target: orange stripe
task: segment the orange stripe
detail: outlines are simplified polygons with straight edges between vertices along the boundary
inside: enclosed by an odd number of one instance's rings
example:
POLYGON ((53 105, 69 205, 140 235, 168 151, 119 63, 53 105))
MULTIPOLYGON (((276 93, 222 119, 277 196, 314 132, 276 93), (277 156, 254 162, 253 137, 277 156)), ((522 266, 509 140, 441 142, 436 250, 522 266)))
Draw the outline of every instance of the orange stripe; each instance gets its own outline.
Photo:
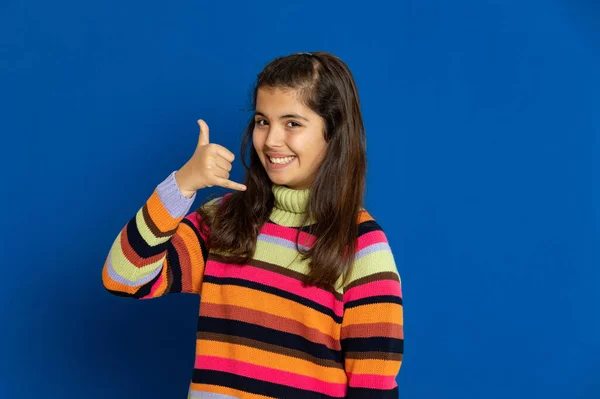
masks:
POLYGON ((358 224, 368 221, 374 220, 374 218, 366 211, 360 211, 358 217, 358 224))
POLYGON ((184 278, 182 285, 186 287, 186 292, 190 292, 199 293, 204 272, 205 261, 202 255, 201 247, 197 237, 193 229, 188 225, 184 223, 180 223, 176 235, 177 239, 172 242, 179 254, 185 253, 187 256, 180 256, 180 262, 182 269, 182 275, 184 278), (185 258, 185 262, 181 262, 181 258, 185 258))
POLYGON ((156 189, 155 189, 153 193, 149 198, 146 203, 147 210, 150 217, 157 227, 161 232, 165 232, 171 230, 178 225, 178 223, 184 218, 182 217, 176 219, 172 218, 168 211, 161 202, 156 189))
POLYGON ((171 243, 176 251, 179 267, 181 274, 181 291, 186 293, 192 292, 192 280, 191 276, 192 270, 190 257, 188 252, 187 252, 185 243, 179 235, 176 235, 171 238, 171 243))
POLYGON ((267 313, 275 316, 288 315, 304 325, 318 330, 332 337, 339 341, 340 327, 331 317, 310 308, 297 303, 291 300, 257 290, 233 285, 219 285, 211 283, 204 283, 202 294, 206 303, 233 305, 239 306, 242 301, 243 307, 267 313))
POLYGON ((314 378, 330 383, 338 383, 345 384, 347 381, 345 370, 341 369, 334 369, 327 367, 320 366, 308 361, 272 352, 262 350, 246 346, 218 341, 197 340, 196 355, 218 356, 219 357, 233 359, 244 359, 244 361, 257 365, 293 373, 314 378))
POLYGON ((396 376, 401 366, 401 361, 368 359, 353 359, 345 358, 345 364, 346 370, 354 374, 370 374, 386 376, 396 376))
POLYGON ((401 305, 394 303, 378 303, 374 304, 369 304, 346 309, 344 315, 344 325, 377 323, 382 322, 388 322, 392 321, 401 324, 403 319, 403 310, 401 305))
POLYGON ((102 280, 105 287, 111 290, 130 294, 134 294, 138 289, 138 287, 131 287, 127 285, 112 280, 108 274, 108 258, 105 262, 102 272, 102 280))
POLYGON ((202 392, 209 392, 223 394, 228 395, 239 398, 250 399, 276 399, 276 398, 260 395, 255 394, 226 387, 213 385, 192 383, 190 385, 190 389, 202 392))

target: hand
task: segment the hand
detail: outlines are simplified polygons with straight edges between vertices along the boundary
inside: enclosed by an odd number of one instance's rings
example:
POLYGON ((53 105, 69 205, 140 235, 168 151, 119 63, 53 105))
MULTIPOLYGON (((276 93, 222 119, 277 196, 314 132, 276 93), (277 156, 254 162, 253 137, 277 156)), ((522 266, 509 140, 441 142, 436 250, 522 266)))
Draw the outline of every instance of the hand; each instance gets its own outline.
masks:
POLYGON ((196 191, 203 188, 217 186, 242 191, 246 191, 246 186, 229 180, 229 173, 232 168, 232 163, 235 158, 234 154, 221 145, 210 143, 209 136, 209 129, 206 123, 202 120, 198 120, 200 130, 198 144, 194 153, 184 166, 176 172, 175 177, 179 188, 186 197, 191 198, 196 191))

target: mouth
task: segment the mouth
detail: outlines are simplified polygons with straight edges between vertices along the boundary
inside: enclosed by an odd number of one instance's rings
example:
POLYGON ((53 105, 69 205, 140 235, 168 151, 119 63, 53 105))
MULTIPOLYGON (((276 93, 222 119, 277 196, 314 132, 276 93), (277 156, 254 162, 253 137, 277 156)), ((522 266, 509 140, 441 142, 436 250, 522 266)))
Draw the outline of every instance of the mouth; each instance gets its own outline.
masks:
POLYGON ((271 164, 284 165, 289 163, 293 161, 296 157, 296 156, 279 157, 275 157, 267 156, 268 159, 271 164))
POLYGON ((275 157, 268 156, 266 156, 268 168, 272 170, 275 169, 281 169, 286 167, 293 163, 293 162, 297 157, 297 156, 275 157))

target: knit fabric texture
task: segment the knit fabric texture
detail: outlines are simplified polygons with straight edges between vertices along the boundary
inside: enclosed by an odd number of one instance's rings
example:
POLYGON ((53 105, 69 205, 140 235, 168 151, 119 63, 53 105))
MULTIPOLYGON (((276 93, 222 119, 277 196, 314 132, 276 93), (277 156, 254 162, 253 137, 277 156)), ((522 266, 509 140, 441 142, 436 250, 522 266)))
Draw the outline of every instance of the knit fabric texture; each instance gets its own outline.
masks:
MULTIPOLYGON (((207 249, 207 237, 199 230, 200 216, 197 212, 188 213, 196 196, 187 199, 178 188, 174 172, 159 184, 145 203, 119 233, 111 247, 102 271, 103 285, 112 294, 141 299, 155 298, 172 293, 195 293, 200 297, 194 369, 188 398, 200 399, 265 398, 398 398, 397 377, 403 357, 403 314, 401 282, 389 244, 382 229, 366 210, 360 210, 355 261, 346 284, 337 283, 329 289, 303 285, 301 278, 309 272, 309 259, 303 260, 296 247, 296 237, 299 231, 300 248, 309 248, 316 242, 309 225, 300 226, 306 211, 310 190, 295 190, 282 186, 273 185, 275 204, 268 222, 263 226, 257 239, 255 255, 244 265, 233 264, 225 254, 207 249)), ((206 207, 218 205, 222 197, 206 203, 206 207)))

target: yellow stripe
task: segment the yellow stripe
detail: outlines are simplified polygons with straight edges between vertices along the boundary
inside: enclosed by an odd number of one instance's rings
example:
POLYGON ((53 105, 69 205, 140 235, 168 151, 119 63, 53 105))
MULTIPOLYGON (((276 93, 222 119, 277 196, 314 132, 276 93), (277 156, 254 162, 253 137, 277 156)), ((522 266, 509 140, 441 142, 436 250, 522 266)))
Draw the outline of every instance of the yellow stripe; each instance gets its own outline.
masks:
POLYGON ((122 233, 119 233, 111 249, 111 261, 113 268, 118 275, 131 281, 135 281, 152 273, 163 264, 164 257, 155 262, 151 263, 142 267, 137 267, 126 258, 121 245, 122 233))
POLYGON ((295 248, 293 249, 269 242, 257 240, 256 251, 254 259, 278 265, 284 265, 286 269, 288 269, 307 275, 309 271, 309 260, 302 260, 299 253, 297 252, 295 248))
MULTIPOLYGON (((303 260, 295 247, 293 249, 269 242, 258 240, 254 257, 254 259, 272 264, 283 266, 287 269, 306 275, 308 275, 310 270, 310 259, 303 260)), ((334 286, 334 287, 338 293, 343 294, 343 288, 340 283, 341 281, 341 277, 334 286)))
POLYGON ((147 224, 143 216, 143 212, 139 211, 136 215, 136 225, 143 240, 150 246, 155 246, 163 243, 169 240, 169 236, 160 237, 156 237, 147 224))
POLYGON ((376 273, 385 272, 391 272, 398 273, 396 265, 391 251, 387 249, 383 250, 380 250, 363 256, 355 261, 349 281, 348 279, 348 284, 356 280, 376 273))
POLYGON ((133 294, 137 291, 138 287, 130 287, 121 283, 112 280, 108 274, 107 262, 105 262, 102 272, 102 279, 103 283, 108 289, 112 290, 126 293, 133 294))

